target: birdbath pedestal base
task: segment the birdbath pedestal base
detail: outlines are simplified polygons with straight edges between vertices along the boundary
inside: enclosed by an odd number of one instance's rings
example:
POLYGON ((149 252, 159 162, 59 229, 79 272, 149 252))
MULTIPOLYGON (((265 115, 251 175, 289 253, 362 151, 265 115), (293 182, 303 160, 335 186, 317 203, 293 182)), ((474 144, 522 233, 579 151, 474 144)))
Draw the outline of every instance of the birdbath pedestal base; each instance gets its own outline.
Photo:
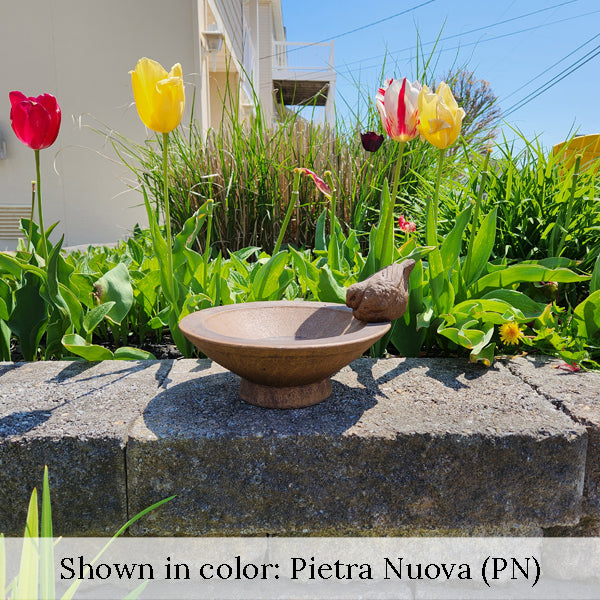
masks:
POLYGON ((332 392, 331 378, 326 378, 318 382, 305 385, 290 387, 277 387, 258 384, 242 378, 239 391, 240 397, 247 402, 256 406, 267 408, 288 409, 307 407, 321 402, 330 396, 332 392))

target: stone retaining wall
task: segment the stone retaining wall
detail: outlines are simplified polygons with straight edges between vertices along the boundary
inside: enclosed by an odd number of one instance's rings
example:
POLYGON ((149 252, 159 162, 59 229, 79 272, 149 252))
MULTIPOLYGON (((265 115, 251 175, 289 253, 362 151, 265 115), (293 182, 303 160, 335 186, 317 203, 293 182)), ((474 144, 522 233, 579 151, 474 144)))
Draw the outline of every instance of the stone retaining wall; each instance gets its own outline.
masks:
POLYGON ((421 534, 554 535, 594 534, 600 514, 600 374, 558 370, 556 360, 526 357, 486 368, 451 359, 359 359, 333 377, 333 395, 319 406, 282 412, 250 406, 237 397, 238 378, 208 360, 5 363, 0 363, 0 532, 21 536, 31 489, 41 484, 43 465, 49 465, 55 535, 110 535, 131 516, 156 501, 175 494, 176 498, 144 517, 132 529, 132 535, 417 535, 421 534))

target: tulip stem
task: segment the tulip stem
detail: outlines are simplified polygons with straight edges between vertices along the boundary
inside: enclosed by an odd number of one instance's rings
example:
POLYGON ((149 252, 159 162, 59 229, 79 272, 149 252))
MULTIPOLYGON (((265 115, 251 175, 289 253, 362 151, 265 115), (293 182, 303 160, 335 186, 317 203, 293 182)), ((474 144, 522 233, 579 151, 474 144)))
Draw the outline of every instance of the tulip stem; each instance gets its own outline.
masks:
POLYGON ((481 203, 487 182, 488 174, 488 168, 491 151, 487 151, 484 160, 483 167, 481 173, 481 178, 475 204, 471 232, 468 247, 464 273, 469 274, 471 265, 475 239, 479 226, 481 203))
MULTIPOLYGON (((427 215, 426 240, 428 246, 437 246, 438 215, 439 197, 439 189, 442 176, 444 159, 445 157, 445 149, 440 149, 438 157, 438 168, 434 191, 433 204, 433 218, 431 224, 427 215)), ((429 215, 430 210, 426 210, 426 214, 429 215)))
POLYGON ((167 256, 167 262, 170 281, 171 293, 171 300, 173 303, 173 308, 175 308, 177 300, 176 295, 176 290, 173 269, 172 242, 170 215, 170 208, 168 184, 168 145, 169 133, 163 133, 163 167, 164 205, 166 234, 167 256))
POLYGON ((38 213, 42 245, 42 256, 46 264, 48 260, 47 249, 46 232, 44 226, 43 219, 41 195, 41 186, 40 163, 39 150, 34 150, 36 166, 36 183, 37 191, 38 213))
POLYGON ((396 162, 393 178, 393 184, 391 198, 395 206, 395 204, 399 186, 402 161, 406 142, 399 142, 398 145, 399 145, 398 156, 396 162))
POLYGON ((210 194, 211 198, 208 202, 208 208, 207 228, 205 244, 204 257, 203 287, 205 291, 207 287, 208 269, 208 265, 210 257, 211 249, 211 237, 213 217, 213 208, 214 204, 212 198, 212 185, 210 185, 210 194))
POLYGON ((294 175, 291 195, 283 223, 279 232, 273 252, 273 256, 279 252, 286 231, 290 221, 298 199, 301 174, 301 170, 295 170, 294 175))
POLYGON ((31 249, 32 253, 34 252, 33 241, 32 243, 33 228, 34 210, 35 206, 36 186, 36 182, 32 180, 31 184, 32 188, 31 205, 30 218, 28 234, 28 245, 27 250, 31 249))
POLYGON ((330 205, 330 235, 332 239, 335 234, 336 228, 335 224, 336 222, 336 194, 337 192, 331 171, 326 171, 323 176, 326 183, 331 190, 330 205))

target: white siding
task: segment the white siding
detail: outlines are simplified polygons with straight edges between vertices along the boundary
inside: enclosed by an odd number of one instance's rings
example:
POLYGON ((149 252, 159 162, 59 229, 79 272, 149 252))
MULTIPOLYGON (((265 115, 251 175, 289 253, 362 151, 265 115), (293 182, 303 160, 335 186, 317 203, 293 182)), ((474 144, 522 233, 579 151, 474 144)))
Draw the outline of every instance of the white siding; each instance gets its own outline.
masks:
MULTIPOLYGON (((181 62, 187 86, 188 109, 197 70, 195 0, 178 0, 167 5, 161 0, 21 0, 11 3, 0 22, 0 53, 4 57, 0 85, 0 136, 7 141, 7 158, 0 161, 0 213, 3 205, 30 205, 31 180, 36 178, 33 152, 16 139, 10 125, 8 92, 15 89, 33 97, 48 91, 56 96, 62 109, 63 119, 58 139, 52 147, 41 151, 44 218, 46 225, 60 221, 52 239, 65 233, 65 244, 82 244, 96 242, 112 242, 128 234, 136 222, 145 223, 141 194, 129 190, 122 179, 130 174, 121 164, 106 158, 107 154, 114 158, 111 148, 101 136, 78 124, 78 116, 82 115, 81 123, 95 126, 98 120, 140 143, 147 135, 134 106, 129 72, 140 57, 147 56, 159 61, 168 69, 176 62, 181 62)), ((0 248, 14 247, 13 241, 0 238, 0 248)))

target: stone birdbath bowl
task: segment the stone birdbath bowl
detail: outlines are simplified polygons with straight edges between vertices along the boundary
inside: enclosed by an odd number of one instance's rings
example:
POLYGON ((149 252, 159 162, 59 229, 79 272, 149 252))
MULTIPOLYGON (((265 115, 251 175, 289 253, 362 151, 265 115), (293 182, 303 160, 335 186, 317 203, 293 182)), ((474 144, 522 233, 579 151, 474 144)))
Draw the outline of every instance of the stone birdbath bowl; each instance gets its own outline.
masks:
MULTIPOLYGON (((242 399, 254 405, 270 408, 301 408, 321 402, 331 394, 331 376, 358 357, 388 332, 391 326, 389 310, 385 314, 380 310, 368 321, 362 313, 374 305, 372 279, 382 275, 383 270, 361 283, 348 288, 347 306, 333 303, 301 301, 272 301, 235 304, 205 309, 185 316, 179 324, 181 332, 205 355, 242 378, 239 393, 242 399)), ((395 314, 406 309, 407 281, 415 262, 411 262, 402 274, 402 279, 396 287, 402 297, 399 303, 394 299, 395 314)), ((390 279, 390 272, 382 278, 390 279)))

